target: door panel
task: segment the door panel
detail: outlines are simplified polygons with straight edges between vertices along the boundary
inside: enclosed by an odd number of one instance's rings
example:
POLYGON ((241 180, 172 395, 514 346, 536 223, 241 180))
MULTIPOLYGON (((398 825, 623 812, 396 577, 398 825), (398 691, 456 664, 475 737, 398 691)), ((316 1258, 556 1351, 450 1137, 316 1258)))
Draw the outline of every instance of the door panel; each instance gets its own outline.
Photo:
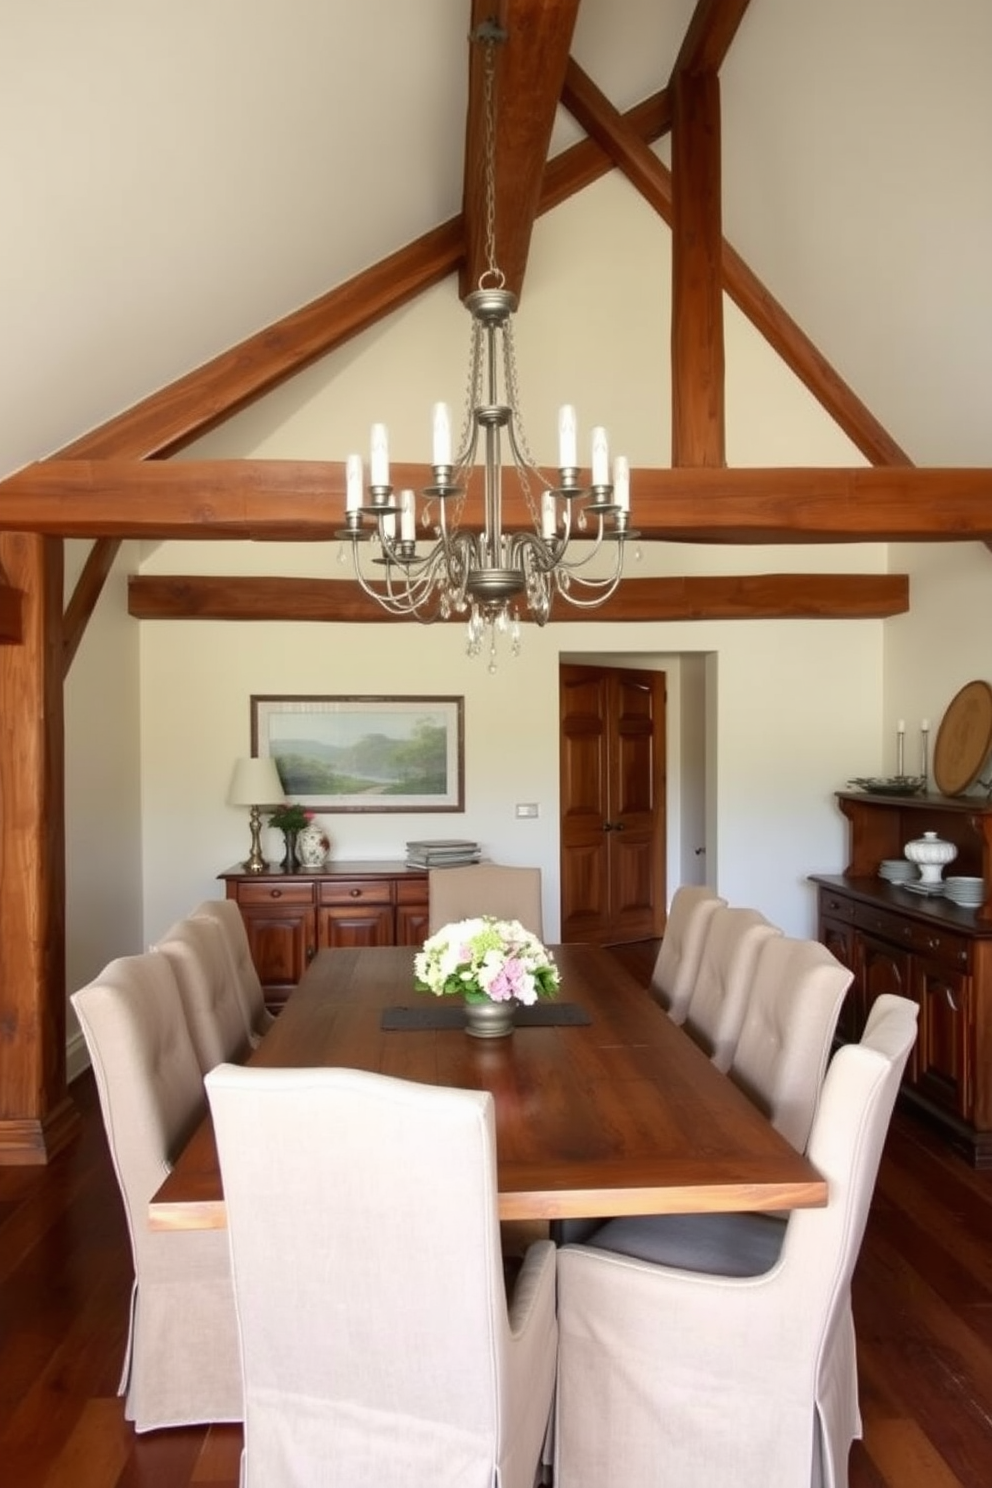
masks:
POLYGON ((617 668, 567 666, 560 669, 561 883, 562 899, 562 939, 604 942, 649 938, 662 932, 664 915, 664 674, 617 668))

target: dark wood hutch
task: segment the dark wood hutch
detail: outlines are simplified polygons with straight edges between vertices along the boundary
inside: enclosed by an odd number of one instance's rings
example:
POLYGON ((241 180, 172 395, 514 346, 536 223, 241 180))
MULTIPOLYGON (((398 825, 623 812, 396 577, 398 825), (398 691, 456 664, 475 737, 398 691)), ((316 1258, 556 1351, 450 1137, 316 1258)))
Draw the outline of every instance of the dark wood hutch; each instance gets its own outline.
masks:
POLYGON ((818 892, 818 937, 855 975, 843 1009, 838 1033, 847 1041, 859 1038, 868 1011, 877 996, 888 991, 912 998, 920 1006, 918 1040, 904 1075, 903 1096, 941 1125, 953 1143, 978 1167, 992 1167, 992 803, 984 797, 898 796, 842 791, 837 793, 838 806, 849 823, 849 861, 842 875, 811 875, 818 892), (944 873, 984 877, 985 898, 976 910, 960 908, 944 897, 923 896, 877 876, 882 859, 903 857, 904 845, 930 830, 955 844, 959 853, 944 873))

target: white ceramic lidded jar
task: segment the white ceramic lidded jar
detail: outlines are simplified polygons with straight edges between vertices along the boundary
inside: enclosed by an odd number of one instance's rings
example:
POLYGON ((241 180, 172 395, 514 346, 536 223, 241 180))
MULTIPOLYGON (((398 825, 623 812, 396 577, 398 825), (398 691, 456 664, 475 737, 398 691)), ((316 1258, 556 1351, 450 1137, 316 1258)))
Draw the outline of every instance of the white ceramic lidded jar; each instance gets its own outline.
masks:
POLYGON ((327 855, 327 841, 321 828, 312 820, 297 834, 296 849, 298 861, 303 868, 317 869, 323 866, 327 855))
POLYGON ((955 859, 958 851, 955 845, 939 837, 935 831, 926 831, 921 838, 908 842, 904 848, 904 856, 918 866, 921 882, 936 884, 941 882, 943 867, 955 859))

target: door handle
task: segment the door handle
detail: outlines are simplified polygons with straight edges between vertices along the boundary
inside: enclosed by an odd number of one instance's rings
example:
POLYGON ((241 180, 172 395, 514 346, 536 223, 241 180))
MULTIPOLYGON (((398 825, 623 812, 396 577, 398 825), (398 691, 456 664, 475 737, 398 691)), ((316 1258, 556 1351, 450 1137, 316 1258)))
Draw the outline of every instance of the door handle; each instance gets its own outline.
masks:
POLYGON ((624 830, 624 823, 622 822, 610 823, 612 822, 606 822, 603 827, 603 832, 620 831, 624 830))

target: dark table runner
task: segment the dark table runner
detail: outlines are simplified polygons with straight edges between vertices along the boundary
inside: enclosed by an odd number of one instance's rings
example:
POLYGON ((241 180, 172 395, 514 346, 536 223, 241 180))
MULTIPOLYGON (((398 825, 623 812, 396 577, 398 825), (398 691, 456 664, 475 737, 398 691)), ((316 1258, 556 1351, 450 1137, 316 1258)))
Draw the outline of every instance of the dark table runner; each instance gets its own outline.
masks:
MULTIPOLYGON (((450 1005, 440 1004, 420 1006, 397 1006, 384 1009, 381 1016, 381 1028, 385 1031, 463 1028, 465 1024, 465 1010, 462 1004, 450 1005)), ((572 1003, 540 1002, 532 1005, 518 1006, 514 1014, 514 1026, 529 1027, 562 1025, 581 1026, 591 1024, 590 1014, 581 1005, 572 1003)))

